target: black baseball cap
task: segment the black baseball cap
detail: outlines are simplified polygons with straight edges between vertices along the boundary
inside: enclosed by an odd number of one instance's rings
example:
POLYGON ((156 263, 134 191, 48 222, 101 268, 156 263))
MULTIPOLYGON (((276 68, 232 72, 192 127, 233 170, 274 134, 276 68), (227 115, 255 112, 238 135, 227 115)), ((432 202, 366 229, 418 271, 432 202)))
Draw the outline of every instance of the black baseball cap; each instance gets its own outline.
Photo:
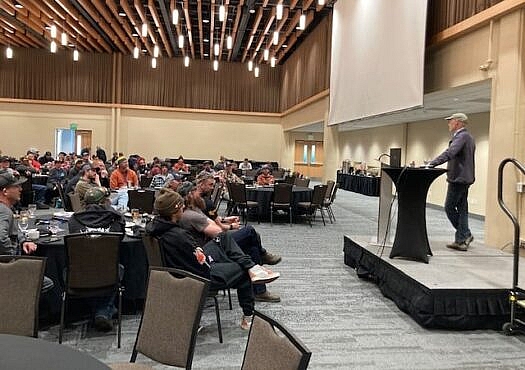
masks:
POLYGON ((0 189, 4 189, 11 186, 16 186, 21 184, 28 180, 24 177, 16 178, 12 173, 8 172, 2 172, 4 173, 0 173, 0 189))

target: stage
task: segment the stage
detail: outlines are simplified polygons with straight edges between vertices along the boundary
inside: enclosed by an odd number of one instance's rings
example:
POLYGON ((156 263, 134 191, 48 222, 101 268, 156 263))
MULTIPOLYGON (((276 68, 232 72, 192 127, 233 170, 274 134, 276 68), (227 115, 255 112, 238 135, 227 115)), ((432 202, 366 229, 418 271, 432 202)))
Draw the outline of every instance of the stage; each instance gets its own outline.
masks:
MULTIPOLYGON (((509 290, 512 284, 513 258, 512 254, 485 246, 480 243, 474 242, 466 253, 446 248, 446 241, 430 240, 433 255, 427 264, 399 258, 389 259, 391 247, 383 247, 371 243, 371 237, 344 237, 344 263, 356 269, 358 276, 370 279, 377 284, 384 296, 393 300, 401 310, 408 314, 423 327, 461 330, 482 329, 490 329, 501 330, 503 323, 510 321, 510 306, 508 300, 509 290)), ((525 271, 525 263, 520 263, 520 271, 525 271)))

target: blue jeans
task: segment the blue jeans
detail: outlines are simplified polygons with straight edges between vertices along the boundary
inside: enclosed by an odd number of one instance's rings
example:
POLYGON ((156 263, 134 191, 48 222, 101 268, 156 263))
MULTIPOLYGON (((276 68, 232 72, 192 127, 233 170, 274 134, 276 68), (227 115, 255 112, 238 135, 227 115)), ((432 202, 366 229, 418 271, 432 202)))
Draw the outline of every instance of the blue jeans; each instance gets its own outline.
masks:
POLYGON ((455 242, 459 244, 463 243, 467 238, 471 236, 471 232, 468 226, 468 203, 467 201, 469 185, 467 184, 449 183, 445 204, 445 209, 448 219, 456 230, 455 237, 455 242))
POLYGON ((38 203, 45 203, 46 199, 47 186, 38 184, 32 184, 32 189, 35 193, 35 202, 38 203))
MULTIPOLYGON (((267 252, 262 246, 261 240, 259 235, 256 231, 251 225, 246 225, 248 226, 243 227, 236 231, 231 232, 233 238, 237 243, 244 253, 250 256, 253 261, 257 264, 262 264, 262 260, 261 256, 267 252)), ((266 284, 258 284, 253 286, 254 294, 263 294, 266 290, 266 284)))

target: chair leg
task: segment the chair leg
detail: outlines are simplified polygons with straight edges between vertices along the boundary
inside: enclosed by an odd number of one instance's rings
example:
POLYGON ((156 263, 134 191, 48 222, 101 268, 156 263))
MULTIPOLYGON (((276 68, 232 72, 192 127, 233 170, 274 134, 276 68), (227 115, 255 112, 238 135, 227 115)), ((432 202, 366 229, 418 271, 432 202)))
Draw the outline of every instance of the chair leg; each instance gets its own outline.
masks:
POLYGON ((117 348, 121 349, 121 329, 122 309, 122 290, 119 286, 119 291, 118 310, 118 323, 117 342, 117 348))
POLYGON ((229 309, 232 310, 233 308, 232 304, 231 293, 230 288, 229 287, 227 291, 228 295, 229 305, 229 309))
POLYGON ((324 213, 322 207, 319 208, 321 215, 324 226, 326 226, 324 215, 324 213))
POLYGON ((223 344, 223 340, 221 322, 220 316, 219 305, 218 300, 216 296, 213 296, 214 303, 216 315, 217 324, 218 328, 219 342, 223 344))
POLYGON ((270 208, 270 216, 271 226, 273 226, 273 205, 271 205, 270 208))
POLYGON ((60 318, 59 335, 59 344, 63 343, 62 342, 64 326, 65 308, 66 294, 65 290, 62 294, 61 314, 60 318))
POLYGON ((289 210, 289 215, 290 223, 290 227, 292 227, 292 209, 290 205, 289 210))

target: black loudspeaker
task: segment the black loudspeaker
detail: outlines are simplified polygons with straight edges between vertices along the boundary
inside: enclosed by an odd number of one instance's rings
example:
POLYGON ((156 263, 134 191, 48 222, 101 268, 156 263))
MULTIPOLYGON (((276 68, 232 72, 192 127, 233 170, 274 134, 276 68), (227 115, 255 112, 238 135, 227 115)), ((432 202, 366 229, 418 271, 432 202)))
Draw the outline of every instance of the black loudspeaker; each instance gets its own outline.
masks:
POLYGON ((390 166, 393 167, 401 167, 401 148, 390 148, 390 166))

